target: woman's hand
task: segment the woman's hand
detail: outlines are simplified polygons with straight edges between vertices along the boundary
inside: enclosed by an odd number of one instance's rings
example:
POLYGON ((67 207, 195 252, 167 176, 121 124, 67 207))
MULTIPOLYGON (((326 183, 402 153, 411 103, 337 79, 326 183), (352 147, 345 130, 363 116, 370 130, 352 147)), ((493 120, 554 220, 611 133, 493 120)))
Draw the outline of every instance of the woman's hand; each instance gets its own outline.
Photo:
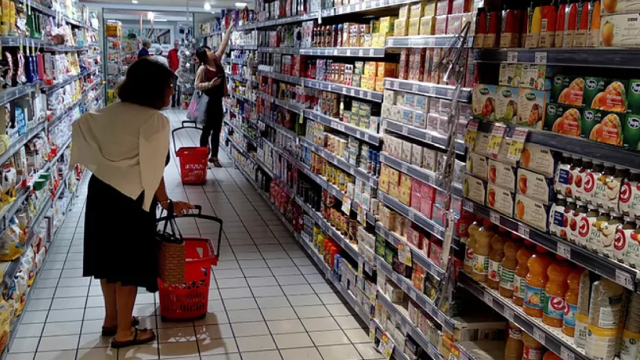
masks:
POLYGON ((191 204, 187 202, 179 201, 175 201, 174 200, 173 205, 174 214, 179 217, 187 213, 191 210, 195 208, 194 205, 191 204))
POLYGON ((222 81, 222 77, 219 77, 211 81, 211 86, 215 86, 219 85, 222 81))

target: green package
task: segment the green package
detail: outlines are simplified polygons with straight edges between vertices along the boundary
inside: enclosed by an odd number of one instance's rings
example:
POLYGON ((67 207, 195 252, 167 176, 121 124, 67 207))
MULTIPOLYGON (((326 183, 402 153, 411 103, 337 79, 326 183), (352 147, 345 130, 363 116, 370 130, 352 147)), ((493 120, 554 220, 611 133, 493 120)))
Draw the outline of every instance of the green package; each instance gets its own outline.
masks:
POLYGON ((545 130, 570 136, 580 136, 581 130, 581 122, 583 118, 583 106, 575 106, 563 104, 550 103, 547 104, 543 128, 545 130))
POLYGON ((640 144, 640 115, 628 114, 627 113, 625 121, 623 125, 623 146, 628 149, 633 150, 639 150, 640 144))
POLYGON ((634 114, 640 114, 640 79, 633 79, 629 81, 627 97, 627 109, 629 113, 634 114))

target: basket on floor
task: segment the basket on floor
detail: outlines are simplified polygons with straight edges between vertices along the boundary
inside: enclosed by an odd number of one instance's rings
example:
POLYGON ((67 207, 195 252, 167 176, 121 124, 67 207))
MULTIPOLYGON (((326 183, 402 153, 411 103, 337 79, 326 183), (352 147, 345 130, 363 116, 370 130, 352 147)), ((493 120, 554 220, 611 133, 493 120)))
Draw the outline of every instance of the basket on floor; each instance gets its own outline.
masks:
POLYGON ((206 182, 207 170, 209 151, 208 147, 182 147, 178 149, 175 139, 175 132, 184 129, 201 129, 196 126, 195 122, 189 121, 183 121, 181 127, 177 128, 172 131, 172 137, 174 145, 174 149, 176 149, 176 156, 179 160, 181 179, 183 184, 202 184, 206 182), (188 124, 192 124, 194 126, 185 126, 188 124))
POLYGON ((202 318, 206 316, 208 308, 208 299, 209 287, 211 279, 211 267, 217 265, 218 254, 211 239, 189 237, 184 239, 185 251, 185 282, 181 284, 166 284, 158 278, 160 310, 160 314, 163 320, 182 320, 202 318))

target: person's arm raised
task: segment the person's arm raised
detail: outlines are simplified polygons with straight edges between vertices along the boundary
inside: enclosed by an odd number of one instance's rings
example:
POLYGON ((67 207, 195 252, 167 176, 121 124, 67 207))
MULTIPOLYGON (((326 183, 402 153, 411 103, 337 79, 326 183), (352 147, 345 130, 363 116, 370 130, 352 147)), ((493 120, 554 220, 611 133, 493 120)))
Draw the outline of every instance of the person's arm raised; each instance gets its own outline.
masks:
POLYGON ((234 25, 230 25, 221 41, 220 45, 215 55, 219 58, 217 59, 222 59, 222 55, 223 56, 229 41, 234 25))

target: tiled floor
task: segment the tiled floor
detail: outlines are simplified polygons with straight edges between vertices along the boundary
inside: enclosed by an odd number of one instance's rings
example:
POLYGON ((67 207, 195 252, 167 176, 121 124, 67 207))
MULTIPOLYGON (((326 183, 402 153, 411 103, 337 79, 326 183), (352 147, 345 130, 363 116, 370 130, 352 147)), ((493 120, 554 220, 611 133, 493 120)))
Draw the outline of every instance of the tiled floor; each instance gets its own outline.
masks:
MULTIPOLYGON (((369 342, 368 334, 312 264, 301 247, 255 190, 232 165, 227 156, 221 151, 224 168, 210 170, 208 183, 203 186, 183 186, 180 181, 175 157, 166 169, 165 178, 170 196, 175 199, 185 199, 203 206, 203 213, 215 214, 225 221, 219 264, 214 270, 209 293, 208 314, 204 320, 181 322, 165 322, 160 319, 157 295, 140 292, 133 314, 141 317, 142 326, 155 329, 159 339, 153 344, 118 350, 109 348, 109 339, 99 336, 105 310, 98 281, 81 277, 84 221, 83 208, 86 188, 82 187, 77 200, 52 247, 43 271, 39 274, 6 360, 132 360, 136 359, 235 360, 329 360, 382 359, 369 342)), ((182 219, 179 226, 185 235, 201 235, 215 238, 216 227, 206 222, 182 219)), ((176 135, 180 144, 193 144, 198 138, 198 132, 186 131, 176 135)), ((176 127, 184 117, 181 111, 168 110, 167 114, 176 127)), ((114 217, 114 227, 121 220, 114 217)))

